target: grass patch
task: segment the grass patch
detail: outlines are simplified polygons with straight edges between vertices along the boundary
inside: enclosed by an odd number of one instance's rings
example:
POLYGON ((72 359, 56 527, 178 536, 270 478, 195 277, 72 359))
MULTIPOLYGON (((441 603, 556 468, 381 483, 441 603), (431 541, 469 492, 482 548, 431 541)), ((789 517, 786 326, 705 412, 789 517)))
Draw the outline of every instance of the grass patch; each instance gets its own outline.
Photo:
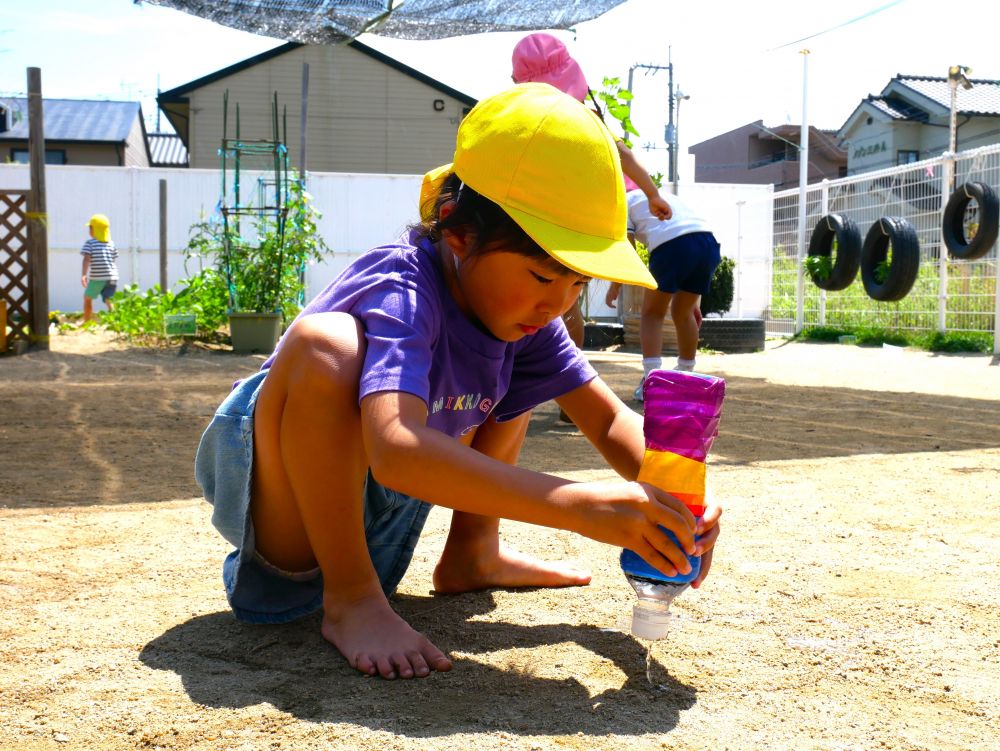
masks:
POLYGON ((858 346, 879 346, 886 344, 897 346, 911 346, 934 352, 958 353, 962 352, 989 353, 993 350, 993 334, 974 332, 925 332, 899 331, 869 326, 847 327, 823 326, 805 327, 802 332, 794 337, 796 340, 809 341, 838 342, 842 336, 853 335, 858 346))

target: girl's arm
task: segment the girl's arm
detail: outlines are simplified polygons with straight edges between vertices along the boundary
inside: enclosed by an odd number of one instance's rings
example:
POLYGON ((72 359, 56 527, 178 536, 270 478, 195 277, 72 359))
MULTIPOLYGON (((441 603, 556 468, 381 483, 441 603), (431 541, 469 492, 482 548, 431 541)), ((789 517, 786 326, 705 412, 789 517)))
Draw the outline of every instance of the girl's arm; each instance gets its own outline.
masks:
POLYGON ((82 260, 82 275, 81 279, 83 287, 86 287, 88 282, 89 266, 90 268, 91 259, 90 255, 84 254, 82 260))
POLYGON ((653 215, 662 220, 669 220, 673 214, 668 202, 660 195, 659 190, 647 171, 638 161, 631 150, 622 141, 618 140, 617 144, 623 172, 634 181, 647 197, 650 211, 653 215))
MULTIPOLYGON (((418 397, 402 392, 380 392, 364 397, 361 406, 364 441, 371 469, 378 482, 408 495, 464 512, 505 518, 573 531, 614 546, 631 548, 666 575, 690 570, 682 551, 657 528, 660 524, 676 534, 685 552, 694 552, 694 518, 679 500, 662 491, 636 482, 605 482, 579 483, 509 465, 486 456, 454 439, 426 426, 426 404, 418 397)), ((620 473, 629 478, 636 478, 643 448, 641 417, 622 413, 609 420, 596 416, 581 419, 583 432, 605 435, 598 446, 620 473)), ((577 400, 567 394, 567 404, 576 411, 587 399, 577 400)))
MULTIPOLYGON (((618 472, 627 479, 636 478, 645 450, 645 439, 643 431, 643 418, 622 402, 600 378, 595 379, 556 400, 592 443, 618 472)), ((697 526, 697 554, 702 556, 701 573, 692 585, 696 588, 704 581, 711 566, 713 549, 720 531, 718 523, 723 509, 712 496, 706 499, 706 509, 697 526)))
POLYGON ((619 475, 628 480, 634 480, 638 475, 645 449, 645 440, 643 430, 643 417, 624 404, 599 376, 557 399, 558 404, 569 415, 591 443, 602 455, 619 475))

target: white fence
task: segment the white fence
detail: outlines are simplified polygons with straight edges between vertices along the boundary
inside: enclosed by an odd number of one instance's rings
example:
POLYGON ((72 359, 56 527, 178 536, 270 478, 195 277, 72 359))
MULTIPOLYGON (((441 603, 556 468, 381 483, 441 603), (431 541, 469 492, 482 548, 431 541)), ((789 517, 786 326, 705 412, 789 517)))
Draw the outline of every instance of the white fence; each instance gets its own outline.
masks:
MULTIPOLYGON (((159 283, 159 180, 167 181, 167 278, 171 286, 199 270, 185 267, 184 251, 191 225, 212 214, 220 198, 221 178, 219 170, 164 169, 76 166, 47 166, 46 173, 49 255, 49 298, 51 310, 79 311, 82 307, 81 264, 79 250, 87 236, 86 222, 93 213, 104 213, 112 220, 112 237, 119 249, 120 286, 135 283, 143 290, 159 283)), ((316 294, 354 258, 367 249, 392 240, 417 218, 417 206, 421 176, 329 173, 309 173, 307 186, 323 216, 317 227, 333 253, 326 260, 307 269, 307 298, 316 294)), ((771 239, 770 186, 705 184, 680 185, 680 191, 703 210, 726 254, 737 261, 736 296, 730 316, 760 317, 767 305, 771 239)), ((616 319, 616 311, 603 303, 607 284, 596 280, 589 288, 586 310, 594 318, 616 319)), ((0 188, 25 189, 30 185, 27 165, 0 165, 0 188)), ((244 186, 254 185, 253 175, 242 175, 244 186)))
MULTIPOLYGON (((771 254, 770 299, 765 314, 769 334, 791 334, 806 326, 869 326, 896 330, 976 332, 994 334, 994 353, 1000 353, 1000 300, 997 295, 1000 273, 996 244, 986 256, 974 261, 950 259, 942 240, 942 214, 952 191, 950 160, 943 156, 908 165, 810 185, 806 191, 806 223, 801 238, 799 231, 799 191, 795 189, 773 194, 773 250, 771 254), (828 292, 818 289, 801 268, 817 220, 828 213, 840 213, 855 221, 863 237, 871 225, 884 215, 906 218, 916 229, 920 245, 920 271, 911 293, 898 302, 877 302, 866 296, 860 277, 844 291, 828 292)), ((1000 184, 1000 144, 957 154, 953 163, 955 186, 970 182, 987 183, 997 191, 1000 184)))

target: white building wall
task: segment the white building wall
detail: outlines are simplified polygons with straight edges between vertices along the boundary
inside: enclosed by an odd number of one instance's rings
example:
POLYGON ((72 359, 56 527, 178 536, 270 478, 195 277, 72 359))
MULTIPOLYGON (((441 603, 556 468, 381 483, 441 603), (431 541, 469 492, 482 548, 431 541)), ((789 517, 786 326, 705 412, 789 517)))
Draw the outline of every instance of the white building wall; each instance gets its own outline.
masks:
MULTIPOLYGON (((81 264, 79 249, 88 236, 86 226, 92 213, 105 213, 111 221, 111 235, 119 250, 120 286, 136 283, 143 290, 159 283, 159 179, 167 180, 168 283, 177 291, 179 281, 199 271, 196 267, 185 268, 184 251, 192 225, 213 213, 220 196, 220 174, 217 170, 52 166, 46 169, 49 257, 49 309, 75 312, 82 309, 81 264)), ((307 298, 316 294, 357 256, 371 247, 391 241, 418 217, 417 204, 422 176, 333 173, 309 173, 307 186, 323 216, 317 227, 333 253, 324 262, 307 268, 307 298)), ((682 183, 678 192, 698 203, 710 222, 725 254, 737 260, 737 298, 729 316, 759 317, 767 303, 772 222, 770 186, 682 183)), ((26 189, 30 186, 28 166, 1 164, 0 189, 26 189)), ((588 315, 598 318, 614 318, 617 312, 603 303, 606 284, 597 279, 588 294, 588 315)), ((243 184, 253 189, 252 175, 243 174, 243 184)))

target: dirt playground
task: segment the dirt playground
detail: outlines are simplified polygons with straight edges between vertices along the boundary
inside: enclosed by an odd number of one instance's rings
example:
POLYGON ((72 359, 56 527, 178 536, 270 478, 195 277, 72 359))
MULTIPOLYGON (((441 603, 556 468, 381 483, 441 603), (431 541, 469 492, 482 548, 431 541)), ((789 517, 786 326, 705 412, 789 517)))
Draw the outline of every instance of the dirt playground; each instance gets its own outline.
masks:
MULTIPOLYGON (((727 377, 729 396, 708 472, 726 511, 712 574, 703 588, 678 597, 672 634, 652 648, 651 685, 646 676, 646 646, 626 634, 633 596, 617 565, 617 551, 568 533, 510 523, 502 528, 509 543, 544 558, 574 560, 594 572, 591 586, 566 590, 490 591, 450 597, 431 593, 431 572, 447 531, 447 511, 435 509, 393 606, 455 659, 454 670, 422 680, 390 682, 362 677, 320 638, 318 615, 281 627, 241 625, 229 614, 219 572, 228 545, 209 526, 209 510, 191 476, 198 434, 233 381, 257 369, 262 358, 194 348, 134 349, 99 333, 53 336, 51 350, 0 360, 0 750, 169 749, 546 750, 550 749, 929 750, 1000 749, 1000 365, 990 356, 940 356, 909 350, 772 342, 762 354, 700 356, 700 369, 727 377)), ((536 409, 522 465, 572 478, 611 478, 611 472, 575 429, 559 422, 554 404, 536 409)), ((600 352, 591 359, 622 397, 630 395, 642 368, 633 354, 600 352)))

